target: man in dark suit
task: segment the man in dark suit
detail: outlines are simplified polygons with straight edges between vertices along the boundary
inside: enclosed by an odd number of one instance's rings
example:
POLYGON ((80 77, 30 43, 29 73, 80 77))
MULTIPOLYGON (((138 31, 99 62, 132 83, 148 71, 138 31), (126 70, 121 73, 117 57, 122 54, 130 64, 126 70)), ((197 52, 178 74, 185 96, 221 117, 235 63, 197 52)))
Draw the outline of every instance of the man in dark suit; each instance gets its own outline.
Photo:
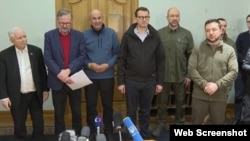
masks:
POLYGON ((81 70, 83 65, 84 60, 85 48, 85 42, 82 32, 72 29, 71 30, 72 16, 71 12, 67 9, 60 9, 57 13, 57 24, 58 28, 52 30, 45 33, 44 51, 44 55, 45 63, 48 69, 48 87, 52 89, 52 96, 55 115, 54 117, 55 121, 55 138, 58 138, 58 135, 66 129, 64 119, 65 107, 68 96, 71 109, 72 115, 72 127, 76 132, 77 135, 79 135, 81 131, 82 126, 81 103, 81 89, 72 90, 67 84, 72 84, 73 82, 70 77, 73 74, 81 70))
POLYGON ((27 37, 25 33, 22 29, 18 27, 14 27, 9 33, 9 37, 13 45, 2 51, 1 50, 0 57, 0 97, 3 107, 11 111, 12 116, 14 123, 14 136, 19 140, 27 140, 27 131, 25 123, 27 118, 28 110, 31 116, 33 128, 32 139, 38 141, 42 140, 44 130, 43 109, 43 101, 47 100, 48 96, 47 79, 47 74, 43 58, 42 50, 35 46, 27 44, 27 37))

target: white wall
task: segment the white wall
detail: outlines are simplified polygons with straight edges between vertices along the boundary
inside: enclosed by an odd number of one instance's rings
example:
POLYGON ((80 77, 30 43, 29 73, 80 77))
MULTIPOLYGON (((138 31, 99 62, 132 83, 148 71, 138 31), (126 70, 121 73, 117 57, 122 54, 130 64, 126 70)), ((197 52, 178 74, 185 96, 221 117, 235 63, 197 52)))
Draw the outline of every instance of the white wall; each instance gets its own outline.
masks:
MULTIPOLYGON (((228 27, 228 32, 229 36, 235 39, 239 33, 247 29, 245 22, 245 17, 249 14, 250 2, 249 0, 181 0, 139 0, 139 5, 149 8, 151 14, 150 22, 154 27, 158 29, 166 25, 167 25, 166 16, 167 10, 171 7, 176 7, 180 10, 181 14, 181 26, 182 26, 188 29, 192 32, 194 39, 196 45, 205 38, 204 33, 204 23, 207 19, 211 18, 215 18, 222 17, 227 19, 229 28, 228 27)), ((43 48, 43 36, 45 32, 55 27, 55 0, 0 0, 0 49, 1 50, 11 45, 8 38, 7 32, 14 26, 20 26, 25 30, 28 37, 28 42, 43 48)), ((53 109, 51 98, 51 95, 49 100, 45 102, 44 107, 45 110, 49 109, 53 109)), ((3 110, 2 106, 0 106, 0 110, 3 110)))
MULTIPOLYGON (((44 36, 43 36, 45 32, 53 28, 55 28, 55 4, 54 0, 0 0, 0 20, 1 18, 0 27, 0 50, 4 49, 10 46, 11 44, 9 41, 8 35, 8 31, 14 26, 19 26, 23 28, 26 32, 28 39, 28 43, 36 45, 42 48, 43 48, 44 36)), ((44 108, 45 110, 53 108, 51 98, 51 94, 49 100, 44 103, 44 108)), ((0 106, 0 110, 4 110, 2 106, 0 106)))
POLYGON ((249 8, 250 4, 250 0, 242 0, 238 1, 234 0, 140 0, 139 5, 146 7, 150 10, 150 16, 151 14, 150 22, 154 27, 158 29, 162 27, 167 25, 166 15, 169 8, 174 7, 179 8, 181 15, 181 21, 180 25, 188 29, 192 32, 194 39, 195 45, 199 44, 199 42, 205 38, 204 28, 204 24, 207 19, 223 17, 228 21, 228 33, 231 38, 235 40, 238 34, 242 31, 247 30, 245 21, 245 17, 250 13, 249 8))
POLYGON ((44 32, 45 32, 55 27, 55 11, 54 13, 55 2, 52 0, 22 0, 24 1, 18 0, 0 0, 0 17, 1 21, 0 25, 1 29, 0 36, 0 50, 1 50, 11 45, 8 38, 7 32, 14 26, 19 26, 23 28, 26 32, 28 39, 28 43, 37 45, 38 46, 42 48, 43 48, 43 41, 44 43, 43 36, 44 32))

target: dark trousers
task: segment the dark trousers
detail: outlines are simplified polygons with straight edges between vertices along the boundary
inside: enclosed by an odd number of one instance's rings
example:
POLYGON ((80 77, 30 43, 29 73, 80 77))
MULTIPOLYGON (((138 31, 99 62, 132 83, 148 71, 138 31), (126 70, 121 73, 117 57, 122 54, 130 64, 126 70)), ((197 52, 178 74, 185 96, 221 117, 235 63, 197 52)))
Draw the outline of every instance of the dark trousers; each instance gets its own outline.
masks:
POLYGON ((153 97, 155 93, 156 83, 155 81, 151 81, 141 82, 130 80, 126 80, 125 84, 125 88, 126 94, 125 93, 126 99, 126 104, 127 112, 127 116, 131 118, 131 119, 136 126, 137 122, 137 111, 138 109, 139 124, 140 132, 143 138, 147 138, 151 136, 149 129, 150 117, 151 104, 153 97))
POLYGON ((250 86, 249 88, 250 84, 250 75, 248 71, 246 74, 247 78, 245 87, 246 91, 246 93, 244 97, 243 96, 243 101, 242 114, 242 118, 241 120, 242 124, 250 124, 250 86))
POLYGON ((52 97, 54 109, 55 116, 54 114, 55 128, 55 136, 57 136, 62 132, 66 130, 65 123, 64 114, 65 116, 65 108, 67 100, 67 96, 69 98, 69 102, 72 114, 72 127, 75 131, 77 135, 80 135, 82 126, 81 106, 81 89, 73 90, 72 90, 66 85, 65 85, 58 91, 52 90, 52 97))
POLYGON ((238 73, 238 75, 235 81, 235 100, 234 104, 235 120, 241 120, 242 110, 244 103, 243 99, 246 93, 246 86, 245 88, 247 78, 246 73, 245 71, 241 70, 239 70, 238 73))
POLYGON ((14 136, 17 138, 22 139, 26 139, 27 137, 27 131, 25 122, 26 122, 28 112, 28 110, 31 116, 33 129, 32 136, 33 140, 37 140, 43 137, 44 131, 43 109, 42 106, 41 101, 40 103, 38 96, 36 92, 30 92, 32 93, 22 94, 21 93, 20 102, 20 106, 14 107, 11 108, 11 113, 13 118, 14 124, 14 136))
POLYGON ((185 94, 186 96, 185 90, 184 81, 177 83, 167 83, 165 82, 163 86, 163 90, 159 95, 158 93, 157 104, 157 118, 158 126, 162 128, 163 126, 164 128, 166 120, 167 115, 167 111, 166 108, 170 95, 170 93, 173 89, 175 100, 176 109, 175 116, 175 124, 184 124, 185 118, 184 119, 185 114, 185 110, 183 106, 184 106, 185 102, 185 94))
POLYGON ((98 114, 97 110, 98 94, 100 94, 103 111, 103 115, 104 131, 107 132, 112 133, 113 131, 112 120, 113 122, 113 106, 114 86, 114 78, 110 78, 106 79, 93 79, 91 80, 93 83, 85 87, 86 106, 87 114, 87 123, 91 130, 91 133, 96 133, 96 130, 97 132, 94 122, 95 118, 98 114))

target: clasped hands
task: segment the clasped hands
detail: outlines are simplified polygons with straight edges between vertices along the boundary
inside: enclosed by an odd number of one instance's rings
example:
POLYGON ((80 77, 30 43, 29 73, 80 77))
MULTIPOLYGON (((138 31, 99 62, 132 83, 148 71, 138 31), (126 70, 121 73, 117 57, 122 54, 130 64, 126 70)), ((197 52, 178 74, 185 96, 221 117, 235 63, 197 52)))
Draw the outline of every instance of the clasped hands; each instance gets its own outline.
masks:
POLYGON ((101 65, 94 63, 89 63, 88 66, 89 69, 95 72, 100 73, 106 71, 109 67, 110 66, 106 63, 101 64, 101 65))
POLYGON ((205 87, 204 90, 205 93, 211 96, 212 95, 218 90, 218 85, 217 84, 212 82, 208 82, 205 87))
POLYGON ((57 78, 63 82, 68 84, 72 84, 73 82, 73 81, 69 76, 71 71, 68 67, 67 69, 62 69, 58 75, 57 74, 57 78))

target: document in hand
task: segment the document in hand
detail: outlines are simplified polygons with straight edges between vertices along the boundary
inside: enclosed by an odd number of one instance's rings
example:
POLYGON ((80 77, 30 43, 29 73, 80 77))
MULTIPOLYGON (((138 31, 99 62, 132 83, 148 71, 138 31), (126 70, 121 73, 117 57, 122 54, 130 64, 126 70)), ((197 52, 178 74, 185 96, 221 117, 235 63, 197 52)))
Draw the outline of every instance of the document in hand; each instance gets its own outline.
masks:
POLYGON ((78 89, 88 85, 91 84, 92 84, 92 82, 87 76, 83 70, 80 70, 80 71, 76 73, 69 77, 73 80, 74 83, 70 84, 66 84, 73 90, 78 89))

